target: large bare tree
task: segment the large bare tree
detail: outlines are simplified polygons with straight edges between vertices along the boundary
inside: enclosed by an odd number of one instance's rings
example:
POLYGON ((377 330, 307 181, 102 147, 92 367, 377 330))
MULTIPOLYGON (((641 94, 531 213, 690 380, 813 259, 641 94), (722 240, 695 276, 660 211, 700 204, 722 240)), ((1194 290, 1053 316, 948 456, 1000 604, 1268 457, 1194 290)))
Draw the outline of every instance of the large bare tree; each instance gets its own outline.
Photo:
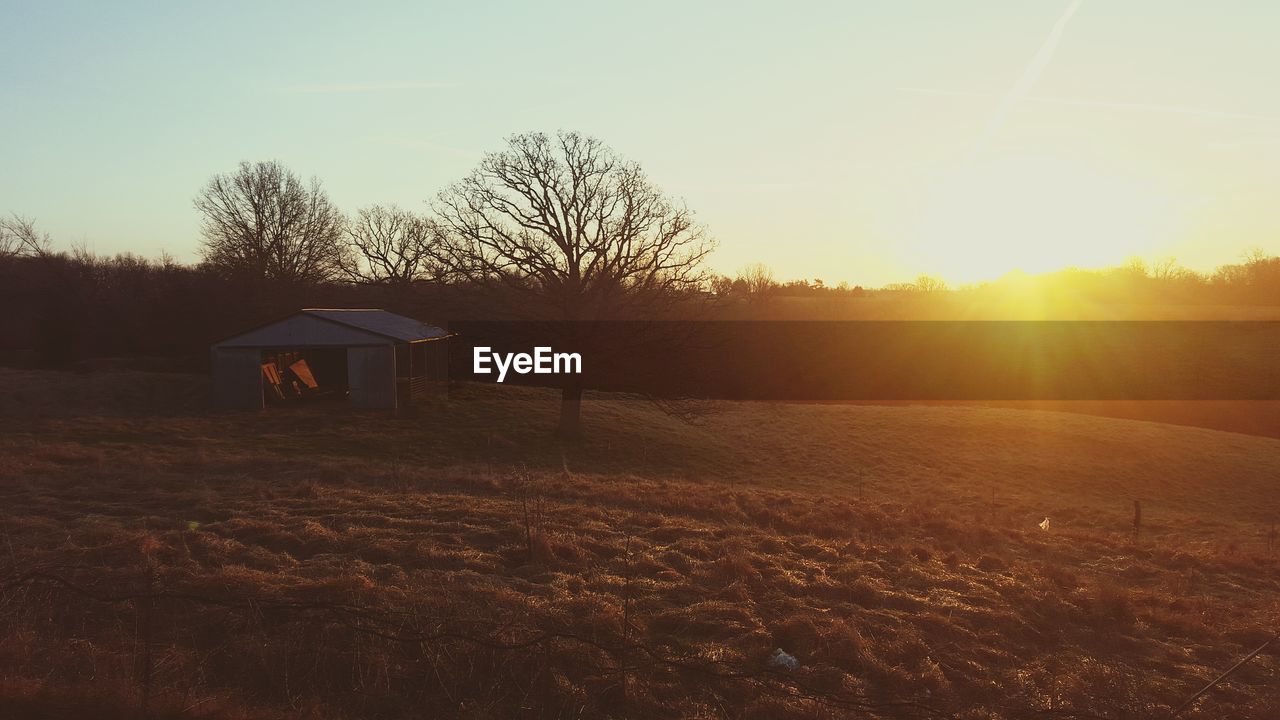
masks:
POLYGON ((347 231, 351 252, 344 258, 343 269, 348 279, 357 282, 406 286, 416 281, 439 279, 442 270, 440 260, 442 231, 433 220, 395 206, 376 205, 359 210, 355 218, 348 224, 347 231))
MULTIPOLYGON (((699 288, 705 280, 702 263, 714 245, 687 207, 663 193, 635 162, 623 159, 600 141, 571 131, 556 134, 530 133, 509 137, 506 149, 486 155, 472 174, 440 194, 435 207, 448 237, 448 269, 474 283, 500 287, 523 298, 522 307, 536 309, 541 317, 567 321, 642 317, 646 309, 699 288)), ((580 435, 581 383, 571 377, 563 388, 559 433, 566 438, 580 435)))
POLYGON ((194 201, 194 207, 203 214, 202 231, 205 239, 202 251, 207 262, 232 272, 244 272, 269 279, 299 281, 321 281, 335 278, 339 273, 346 247, 343 241, 344 219, 315 178, 306 184, 295 174, 276 161, 254 163, 242 162, 234 173, 215 175, 194 201))

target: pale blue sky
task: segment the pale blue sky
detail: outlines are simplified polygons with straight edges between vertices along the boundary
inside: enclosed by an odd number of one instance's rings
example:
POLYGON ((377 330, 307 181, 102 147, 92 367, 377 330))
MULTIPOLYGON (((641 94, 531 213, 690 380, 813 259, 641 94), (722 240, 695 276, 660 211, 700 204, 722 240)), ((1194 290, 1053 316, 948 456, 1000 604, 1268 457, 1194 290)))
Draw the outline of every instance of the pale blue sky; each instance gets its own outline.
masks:
POLYGON ((761 260, 782 275, 877 285, 931 271, 963 282, 1009 271, 1118 262, 1128 255, 1176 256, 1197 269, 1235 260, 1249 246, 1280 252, 1280 5, 1263 1, 1031 0, 973 2, 895 0, 890 2, 272 3, 0 3, 0 210, 35 216, 63 248, 81 240, 102 254, 126 251, 194 260, 200 237, 191 199, 208 178, 245 160, 279 159, 304 176, 319 176, 342 209, 386 201, 417 208, 514 132, 563 128, 592 133, 643 164, 657 182, 692 206, 722 244, 711 264, 725 273, 761 260))

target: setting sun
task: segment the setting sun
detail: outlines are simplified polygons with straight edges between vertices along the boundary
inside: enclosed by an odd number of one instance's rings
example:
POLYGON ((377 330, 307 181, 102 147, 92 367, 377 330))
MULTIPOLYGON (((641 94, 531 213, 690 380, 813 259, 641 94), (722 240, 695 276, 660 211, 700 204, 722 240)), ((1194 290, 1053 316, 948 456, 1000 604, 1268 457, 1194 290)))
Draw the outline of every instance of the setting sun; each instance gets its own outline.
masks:
POLYGON ((1012 269, 1037 274, 1068 267, 1092 268, 1116 265, 1132 256, 1147 256, 1160 250, 1162 244, 1176 229, 1170 200, 1152 183, 1100 173, 1074 160, 1044 156, 1023 156, 973 160, 938 172, 923 189, 908 230, 908 252, 922 266, 954 283, 968 283, 992 278, 1012 269))

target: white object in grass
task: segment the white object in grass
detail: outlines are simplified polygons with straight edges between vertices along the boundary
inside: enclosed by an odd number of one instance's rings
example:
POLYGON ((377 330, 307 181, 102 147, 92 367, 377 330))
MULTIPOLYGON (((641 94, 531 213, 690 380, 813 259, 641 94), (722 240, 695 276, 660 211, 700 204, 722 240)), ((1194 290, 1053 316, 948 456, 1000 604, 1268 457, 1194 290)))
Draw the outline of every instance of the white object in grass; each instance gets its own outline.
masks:
POLYGON ((799 666, 799 662, 796 657, 784 651, 778 647, 769 658, 769 663, 771 666, 783 668, 787 670, 796 670, 799 666))

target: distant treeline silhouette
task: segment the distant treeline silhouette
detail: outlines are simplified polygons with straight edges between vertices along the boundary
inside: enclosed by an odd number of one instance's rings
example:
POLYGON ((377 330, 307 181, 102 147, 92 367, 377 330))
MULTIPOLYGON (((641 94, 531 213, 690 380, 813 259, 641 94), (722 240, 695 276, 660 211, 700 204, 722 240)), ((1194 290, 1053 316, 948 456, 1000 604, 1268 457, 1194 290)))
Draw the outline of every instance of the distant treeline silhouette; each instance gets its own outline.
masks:
POLYGON ((659 319, 740 320, 955 319, 962 314, 930 310, 967 304, 1031 308, 1062 318, 1061 308, 1133 305, 1186 306, 1280 306, 1280 259, 1258 251, 1208 274, 1190 271, 1167 259, 1150 265, 1137 260, 1106 270, 1069 269, 1036 277, 1013 273, 993 282, 953 289, 932 275, 875 289, 803 279, 781 282, 762 264, 749 265, 734 276, 711 274, 704 263, 715 244, 690 210, 655 186, 636 163, 622 158, 597 139, 570 132, 512 135, 504 150, 487 154, 473 172, 437 195, 422 212, 375 204, 347 216, 331 201, 319 180, 305 181, 278 162, 243 163, 231 173, 214 175, 192 201, 201 219, 201 260, 194 264, 132 255, 96 256, 83 246, 62 248, 30 218, 15 214, 0 219, 0 363, 59 364, 90 357, 144 355, 180 358, 200 370, 211 341, 306 306, 381 307, 442 325, 451 320, 533 320, 554 321, 659 319))
MULTIPOLYGON (((417 281, 410 283, 282 280, 228 273, 208 263, 184 264, 169 259, 151 260, 129 254, 101 257, 80 251, 70 253, 50 251, 39 255, 0 255, 0 361, 12 364, 54 365, 91 357, 146 356, 184 358, 203 370, 208 345, 214 340, 305 306, 380 307, 442 325, 454 320, 508 319, 519 300, 465 281, 417 281)), ((1211 305, 1280 305, 1280 258, 1254 255, 1241 264, 1225 266, 1210 275, 1182 272, 1163 276, 1137 263, 1105 271, 1064 271, 1035 279, 1043 295, 1104 303, 1145 303, 1211 305)), ((968 289, 946 291, 897 288, 872 290, 835 288, 799 281, 746 288, 706 287, 663 309, 659 317, 687 319, 773 318, 773 302, 799 298, 849 299, 844 308, 894 297, 922 302, 947 296, 997 296, 1009 280, 968 289)), ((793 308, 790 318, 841 319, 828 305, 793 308)))
POLYGON ((1174 259, 1168 258, 1151 263, 1136 257, 1119 266, 1101 269, 1068 268, 1038 275, 1014 272, 996 280, 955 287, 937 276, 921 275, 914 281, 894 283, 871 289, 845 282, 831 286, 821 279, 776 280, 770 270, 762 264, 749 265, 735 276, 717 275, 708 282, 707 290, 717 296, 761 300, 773 297, 800 297, 823 298, 879 296, 959 296, 976 299, 997 299, 1004 296, 1024 294, 1030 291, 1043 300, 1072 300, 1099 303, 1261 305, 1280 305, 1280 258, 1256 249, 1245 254, 1240 263, 1225 264, 1208 273, 1200 273, 1178 265, 1174 259))

